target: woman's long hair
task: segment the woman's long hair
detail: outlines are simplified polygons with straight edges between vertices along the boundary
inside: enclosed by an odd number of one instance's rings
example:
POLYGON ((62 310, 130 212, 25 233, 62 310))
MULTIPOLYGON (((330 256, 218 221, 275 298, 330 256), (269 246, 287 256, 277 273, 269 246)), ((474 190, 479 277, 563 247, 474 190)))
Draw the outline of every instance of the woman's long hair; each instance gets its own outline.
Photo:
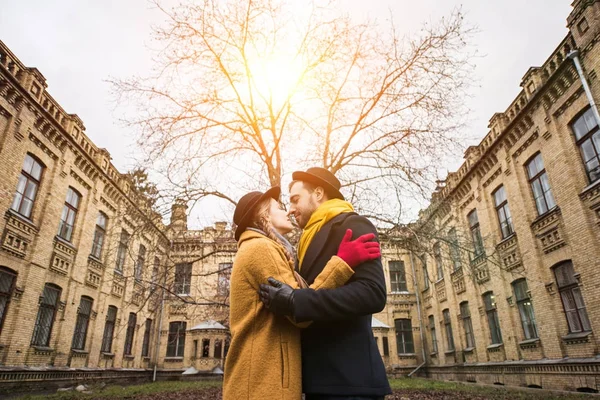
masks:
POLYGON ((275 229, 271 222, 269 212, 272 198, 268 198, 261 201, 256 208, 253 215, 251 225, 256 228, 264 232, 267 236, 267 237, 280 244, 283 250, 287 260, 293 271, 295 267, 294 256, 289 251, 285 243, 282 242, 278 235, 275 234, 275 229))

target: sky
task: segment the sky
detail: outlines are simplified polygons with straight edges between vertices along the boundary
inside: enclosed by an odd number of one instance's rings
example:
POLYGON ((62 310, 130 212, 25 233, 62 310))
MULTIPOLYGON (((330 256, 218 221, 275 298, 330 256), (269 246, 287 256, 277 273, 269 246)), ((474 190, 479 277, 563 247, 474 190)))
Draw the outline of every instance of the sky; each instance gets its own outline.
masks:
MULTIPOLYGON (((122 79, 147 73, 152 62, 152 26, 163 22, 163 15, 148 0, 0 0, 0 38, 26 66, 37 67, 46 78, 49 92, 67 112, 79 115, 86 127, 86 134, 99 147, 108 149, 117 168, 122 172, 132 167, 139 152, 135 144, 135 131, 118 120, 114 101, 107 80, 113 78, 122 79)), ((471 42, 480 55, 476 58, 473 76, 476 83, 471 92, 472 96, 464 100, 471 110, 470 121, 464 132, 465 146, 475 144, 485 136, 489 119, 494 113, 504 111, 519 92, 521 79, 530 66, 540 66, 566 35, 566 19, 571 9, 571 0, 465 0, 461 1, 449 0, 340 0, 338 5, 355 17, 367 16, 379 20, 389 19, 392 14, 396 28, 404 32, 416 32, 424 22, 435 21, 459 6, 466 15, 466 22, 479 30, 471 42)), ((191 227, 210 224, 220 210, 211 213, 197 213, 189 219, 191 227)), ((455 161, 440 168, 452 171, 459 167, 461 158, 457 157, 455 161)))

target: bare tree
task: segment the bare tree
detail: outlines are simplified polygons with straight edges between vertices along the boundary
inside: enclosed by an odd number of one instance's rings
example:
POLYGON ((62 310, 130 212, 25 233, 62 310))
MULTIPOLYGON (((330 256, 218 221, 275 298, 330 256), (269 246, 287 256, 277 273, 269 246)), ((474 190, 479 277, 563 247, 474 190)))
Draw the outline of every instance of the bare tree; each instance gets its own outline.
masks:
POLYGON ((467 42, 472 30, 465 27, 460 9, 435 24, 425 24, 417 35, 401 36, 392 23, 377 21, 358 22, 339 12, 339 4, 315 2, 301 5, 294 1, 274 0, 188 1, 170 10, 155 1, 167 19, 165 24, 155 29, 155 38, 160 48, 154 60, 153 73, 148 76, 113 82, 117 101, 131 111, 124 117, 128 123, 139 128, 139 142, 145 150, 145 165, 163 177, 171 196, 196 201, 213 196, 233 205, 241 190, 280 184, 283 174, 297 168, 317 165, 333 170, 351 195, 350 199, 366 212, 386 218, 398 214, 399 208, 384 199, 402 192, 402 199, 427 192, 436 176, 440 157, 456 144, 465 111, 463 99, 469 83, 470 55, 467 42))

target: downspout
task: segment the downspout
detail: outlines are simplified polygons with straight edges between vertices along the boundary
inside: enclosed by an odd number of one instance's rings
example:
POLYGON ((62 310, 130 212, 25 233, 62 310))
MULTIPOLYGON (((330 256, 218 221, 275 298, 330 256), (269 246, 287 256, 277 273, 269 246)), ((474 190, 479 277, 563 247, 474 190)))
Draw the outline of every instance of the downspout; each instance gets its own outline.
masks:
POLYGON ((567 58, 570 58, 573 62, 575 66, 589 103, 593 111, 598 126, 600 126, 600 115, 596 106, 591 90, 585 77, 583 69, 579 59, 579 50, 572 50, 567 56, 567 58))
POLYGON ((419 295, 420 292, 414 265, 413 257, 413 253, 411 250, 410 255, 410 261, 413 278, 413 282, 415 290, 416 299, 420 330, 421 346, 423 362, 419 365, 412 371, 408 375, 409 378, 424 365, 426 364, 425 343, 423 325, 419 295))

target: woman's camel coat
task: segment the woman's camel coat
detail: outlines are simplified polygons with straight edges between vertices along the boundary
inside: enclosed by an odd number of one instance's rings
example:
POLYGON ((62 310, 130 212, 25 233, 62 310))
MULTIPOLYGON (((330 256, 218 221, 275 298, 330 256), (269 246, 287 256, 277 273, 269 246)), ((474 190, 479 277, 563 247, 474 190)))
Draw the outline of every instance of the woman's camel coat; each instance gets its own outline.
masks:
MULTIPOLYGON (((263 400, 267 399, 288 400, 300 400, 302 391, 300 335, 299 329, 284 317, 273 315, 261 302, 258 295, 259 285, 266 282, 268 277, 273 277, 294 287, 298 287, 291 267, 288 263, 282 246, 276 242, 257 232, 248 230, 241 235, 231 277, 230 304, 230 323, 232 339, 226 361, 223 394, 223 400, 263 400)), ((341 259, 334 256, 310 287, 314 289, 335 288, 344 285, 353 274, 353 270, 341 259)))

